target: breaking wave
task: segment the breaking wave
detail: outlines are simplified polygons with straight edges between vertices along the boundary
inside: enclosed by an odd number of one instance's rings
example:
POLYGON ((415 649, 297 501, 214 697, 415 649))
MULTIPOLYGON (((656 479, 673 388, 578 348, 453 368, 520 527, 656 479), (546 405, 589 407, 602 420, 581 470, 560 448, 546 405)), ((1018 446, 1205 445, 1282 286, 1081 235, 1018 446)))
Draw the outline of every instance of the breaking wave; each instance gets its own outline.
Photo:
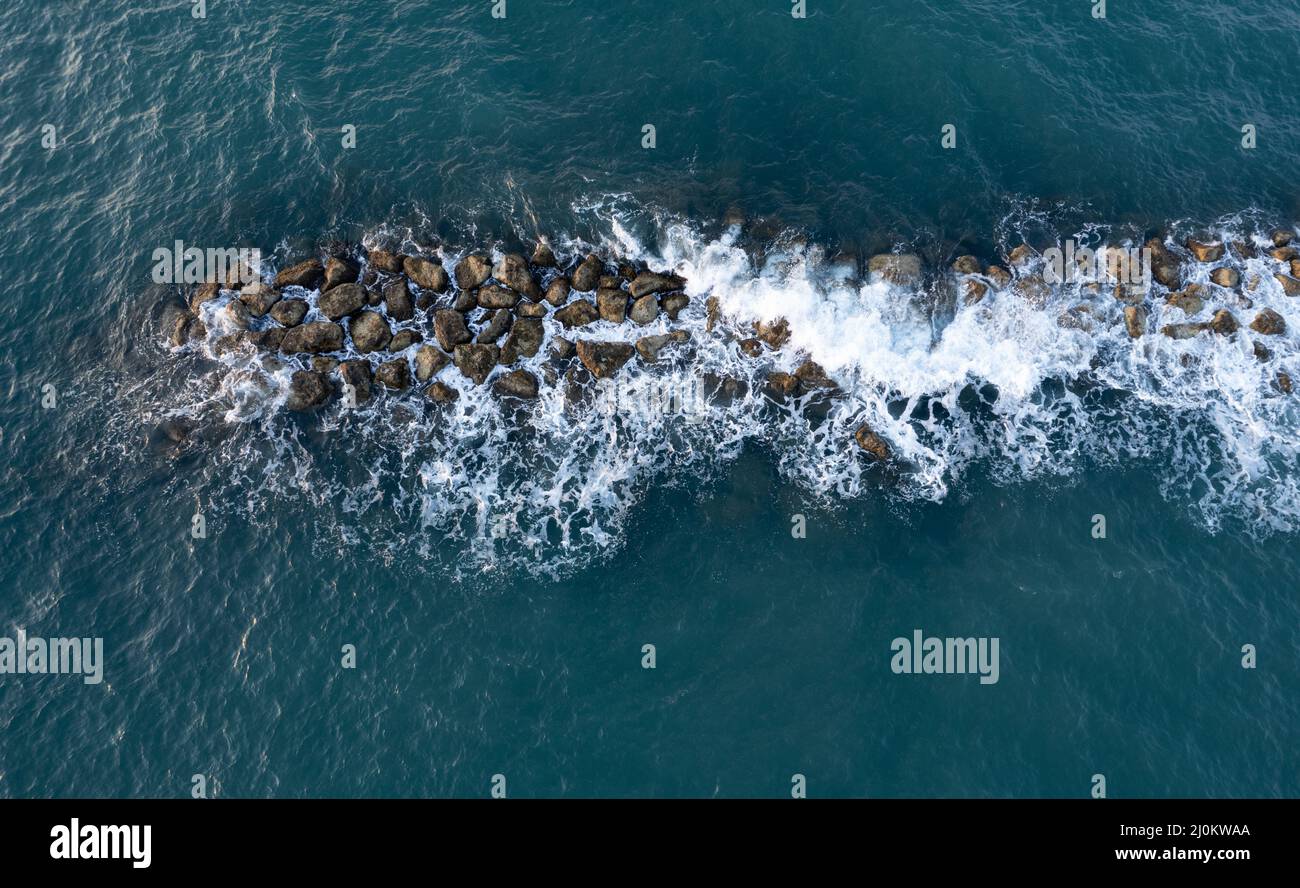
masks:
MULTIPOLYGON (((967 305, 949 255, 925 248, 930 270, 918 284, 864 278, 858 258, 835 255, 789 230, 757 239, 749 225, 704 226, 613 200, 575 208, 603 229, 595 244, 576 237, 550 237, 562 265, 594 250, 611 261, 625 259, 684 276, 690 302, 675 321, 662 315, 649 327, 603 321, 568 332, 548 313, 542 349, 519 363, 542 381, 536 401, 504 400, 447 365, 438 376, 461 391, 454 403, 434 406, 416 391, 382 392, 356 409, 336 400, 306 418, 283 409, 291 374, 308 359, 260 354, 254 347, 214 348, 228 294, 203 306, 208 339, 168 348, 148 380, 123 381, 102 423, 100 458, 151 462, 209 515, 235 514, 257 526, 286 503, 297 504, 306 523, 301 534, 319 548, 418 562, 451 575, 508 568, 563 575, 621 547, 628 517, 653 484, 699 488, 749 446, 771 455, 782 477, 828 508, 871 496, 900 504, 942 501, 976 472, 1002 485, 1137 465, 1153 473, 1164 496, 1185 506, 1205 528, 1265 535, 1300 528, 1297 407, 1283 389, 1296 353, 1291 334, 1260 336, 1247 326, 1259 310, 1273 308, 1294 329, 1300 316, 1274 276, 1281 268, 1261 220, 1248 213, 1197 228, 1174 222, 1164 240, 1184 263, 1185 279, 1210 293, 1195 316, 1165 302, 1158 284, 1148 299, 1146 335, 1131 339, 1114 293, 1073 283, 1051 287, 1043 305, 993 284, 983 300, 967 305), (575 385, 550 349, 555 336, 629 342, 680 328, 691 341, 666 347, 654 364, 633 358, 612 381, 575 385), (1237 333, 1176 339, 1159 334, 1164 325, 1208 320, 1221 307, 1241 320, 1237 333), (811 358, 836 386, 774 390, 769 375, 793 372, 811 358), (789 342, 752 356, 745 346, 757 320, 787 319, 789 342), (1196 262, 1179 245, 1191 233, 1241 245, 1213 264, 1196 262), (864 424, 888 442, 891 459, 873 460, 854 440, 864 424), (139 448, 140 436, 161 425, 186 429, 179 442, 139 448), (1227 266, 1243 281, 1235 292, 1210 285, 1210 270, 1227 266)), ((1010 215, 997 235, 1001 250, 1042 233, 1047 221, 1030 211, 1010 215)), ((1142 246, 1143 233, 1087 225, 1065 236, 1096 247, 1106 242, 1142 246)), ((383 228, 365 240, 409 251, 429 248, 409 232, 383 228)), ((449 270, 468 248, 489 246, 468 242, 434 247, 449 270)), ((393 326, 429 333, 432 308, 393 326)), ((161 339, 155 323, 138 333, 161 339)))

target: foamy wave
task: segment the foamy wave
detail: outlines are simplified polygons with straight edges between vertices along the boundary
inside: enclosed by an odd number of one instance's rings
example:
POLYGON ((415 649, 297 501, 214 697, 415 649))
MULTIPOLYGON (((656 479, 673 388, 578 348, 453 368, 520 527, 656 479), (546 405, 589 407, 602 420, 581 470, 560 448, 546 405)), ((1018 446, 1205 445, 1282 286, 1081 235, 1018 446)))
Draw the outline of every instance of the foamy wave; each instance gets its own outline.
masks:
MULTIPOLYGON (((958 279, 946 270, 913 287, 859 280, 857 268, 792 235, 755 245, 737 225, 711 236, 689 222, 597 203, 577 209, 604 219, 603 243, 554 237, 557 254, 580 257, 589 247, 684 276, 691 302, 675 322, 662 316, 648 328, 600 321, 578 332, 580 338, 627 341, 684 328, 691 342, 668 347, 655 365, 631 360, 611 385, 577 388, 550 355, 553 339, 566 333, 550 314, 540 352, 519 363, 543 381, 537 401, 504 401, 447 366, 438 378, 454 381, 462 397, 436 408, 414 392, 380 394, 358 409, 334 402, 306 421, 282 410, 295 357, 271 361, 247 347, 213 351, 228 294, 202 308, 210 337, 180 350, 169 402, 138 403, 115 419, 119 429, 176 415, 224 430, 197 443, 210 451, 196 480, 200 498, 258 521, 287 497, 303 502, 316 517, 315 545, 385 552, 396 558, 413 551, 435 570, 491 570, 509 566, 558 575, 621 546, 627 519, 651 484, 699 484, 754 444, 772 453, 783 476, 826 504, 879 495, 903 501, 941 501, 976 467, 1002 484, 1136 462, 1155 472, 1166 496, 1182 502, 1211 530, 1233 520, 1252 533, 1298 529, 1297 408, 1278 386, 1295 358, 1291 335, 1259 336, 1245 326, 1263 307, 1277 311, 1293 329, 1300 316, 1273 276, 1279 267, 1253 216, 1222 220, 1208 232, 1228 243, 1253 239, 1260 255, 1186 264, 1188 282, 1208 284, 1211 267, 1231 266, 1241 273, 1245 296, 1220 289, 1192 319, 1154 293, 1146 336, 1130 339, 1117 298, 1074 283, 1053 287, 1041 307, 996 286, 976 305, 963 304, 958 279), (1166 324, 1205 321, 1222 306, 1241 319, 1240 333, 1175 340, 1157 333, 1166 324), (811 358, 838 387, 780 395, 768 385, 769 373, 794 371, 811 358), (789 343, 753 358, 740 347, 755 322, 778 318, 789 321, 789 343), (864 424, 888 441, 893 459, 872 461, 853 440, 864 424), (719 309, 711 330, 707 303, 711 296, 719 309)), ((1093 245, 1118 234, 1094 225, 1071 237, 1093 245)), ((443 246, 442 261, 451 269, 462 254, 443 246)), ((430 331, 424 311, 403 327, 430 331)), ((1173 225, 1170 245, 1191 229, 1173 225)))

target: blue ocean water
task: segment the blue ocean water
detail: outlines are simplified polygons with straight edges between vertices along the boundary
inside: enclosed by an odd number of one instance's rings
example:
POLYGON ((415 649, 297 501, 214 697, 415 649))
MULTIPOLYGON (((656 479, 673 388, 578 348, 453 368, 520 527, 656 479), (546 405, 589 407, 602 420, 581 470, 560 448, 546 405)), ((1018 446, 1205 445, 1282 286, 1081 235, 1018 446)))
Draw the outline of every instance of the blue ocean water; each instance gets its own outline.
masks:
MULTIPOLYGON (((808 2, 804 20, 785 2, 508 2, 504 20, 483 2, 209 0, 200 19, 191 3, 10 0, 0 11, 0 256, 8 298, 0 301, 0 551, 5 552, 1 633, 104 637, 105 682, 93 686, 65 676, 0 675, 0 796, 182 796, 202 773, 216 796, 483 796, 500 773, 514 796, 784 796, 799 772, 814 796, 1087 796, 1100 772, 1112 796, 1296 796, 1300 677, 1297 409, 1271 383, 1296 368, 1291 334, 1272 342, 1269 363, 1254 360, 1248 338, 1133 346, 1109 328, 1063 329, 1054 311, 1033 313, 994 299, 987 315, 843 281, 830 257, 906 247, 937 267, 968 251, 991 261, 1023 240, 1212 232, 1231 240, 1295 224, 1300 10, 1175 0, 1111 5, 1101 21, 1087 2, 808 2), (790 316, 794 336, 853 396, 824 422, 749 398, 698 427, 576 425, 561 414, 508 420, 472 398, 454 422, 386 400, 370 415, 293 418, 274 408, 274 382, 165 342, 181 290, 150 281, 154 249, 173 244, 259 247, 279 267, 339 240, 444 249, 446 256, 541 237, 569 257, 591 246, 688 271, 697 339, 708 293, 737 315, 790 316), (892 673, 890 642, 914 631, 1001 639, 1000 681, 892 673), (864 410, 907 458, 905 473, 868 468, 849 437, 864 410), (183 448, 158 442, 157 424, 182 414, 201 429, 183 448), (1258 669, 1241 668, 1245 644, 1258 649, 1258 669), (346 644, 357 647, 357 669, 339 666, 346 644), (190 536, 196 510, 208 521, 205 539, 190 536), (656 669, 642 669, 644 644, 656 645, 656 669)), ((702 345, 671 373, 742 373, 730 352, 702 345)), ((1254 298, 1300 323, 1269 282, 1254 298)))

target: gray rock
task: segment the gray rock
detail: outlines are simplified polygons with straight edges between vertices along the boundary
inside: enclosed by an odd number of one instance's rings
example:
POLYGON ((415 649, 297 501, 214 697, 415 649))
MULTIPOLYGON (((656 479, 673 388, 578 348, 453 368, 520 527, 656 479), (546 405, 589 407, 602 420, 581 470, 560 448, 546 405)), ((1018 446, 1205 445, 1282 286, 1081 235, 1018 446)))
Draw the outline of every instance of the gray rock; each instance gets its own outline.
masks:
POLYGON ((274 289, 282 289, 289 286, 297 286, 312 290, 320 286, 324 279, 324 269, 320 260, 313 258, 283 270, 277 274, 274 283, 274 289))
POLYGON ((434 316, 434 325, 435 337, 444 351, 451 352, 458 345, 468 342, 473 338, 465 323, 464 316, 458 311, 444 309, 436 312, 434 316))
POLYGON ((571 281, 572 288, 580 292, 589 292, 595 289, 603 270, 603 264, 595 254, 589 254, 573 273, 571 281))
POLYGON ((431 345, 425 345, 417 350, 415 357, 416 377, 420 382, 426 382, 443 369, 451 360, 448 355, 431 345))
POLYGON ((414 307, 411 295, 405 281, 401 279, 395 279, 387 284, 383 290, 384 299, 388 316, 397 322, 411 320, 414 316, 414 307))
POLYGON ((525 257, 516 253, 504 255, 493 268, 492 276, 500 283, 533 301, 540 299, 542 294, 539 286, 533 276, 525 257))
POLYGON ((536 245, 531 261, 534 266, 541 268, 551 268, 556 267, 557 263, 556 258, 550 246, 546 242, 542 241, 536 245))
POLYGON ((405 329, 396 331, 393 336, 388 345, 389 352, 397 353, 423 341, 422 335, 416 330, 405 329))
POLYGON ((477 291, 477 303, 479 307, 487 309, 506 309, 513 308, 519 300, 519 294, 509 289, 498 286, 484 286, 477 291))
POLYGON ((380 250, 371 250, 367 257, 370 267, 388 274, 397 274, 403 271, 405 257, 398 253, 380 250))
POLYGON ((633 302, 630 314, 631 321, 643 326, 651 323, 658 317, 659 311, 658 298, 653 294, 648 294, 637 299, 633 302))
POLYGON ((480 286, 491 276, 491 266, 487 258, 480 254, 468 254, 455 266, 455 278, 458 287, 463 290, 471 290, 480 286))
POLYGON ((494 382, 493 390, 499 395, 525 399, 533 399, 538 396, 539 386, 537 377, 532 373, 526 370, 516 370, 499 376, 494 382))
POLYGON ((635 347, 643 360, 647 363, 654 363, 658 360, 661 350, 671 343, 683 343, 689 341, 690 337, 689 332, 682 330, 678 330, 670 333, 643 337, 637 340, 635 347))
POLYGON ((628 293, 621 289, 604 288, 598 290, 596 296, 596 302, 600 318, 613 323, 622 323, 626 318, 628 299, 628 293))
POLYGON ((281 293, 259 280, 247 285, 241 289, 239 298, 245 305, 253 317, 264 317, 281 298, 281 293))
POLYGON ((579 359, 591 374, 598 378, 611 378, 625 365, 636 351, 631 344, 623 342, 605 342, 586 340, 581 340, 576 343, 576 351, 579 359))
POLYGON ((660 306, 663 312, 668 316, 670 320, 676 321, 680 312, 689 304, 690 300, 686 294, 682 293, 671 293, 661 298, 660 302, 660 306))
POLYGON ((638 299, 647 295, 666 293, 683 289, 686 283, 684 279, 676 275, 647 272, 642 272, 632 280, 629 289, 633 299, 638 299))
POLYGON ((571 290, 570 280, 562 275, 553 279, 548 286, 544 297, 547 302, 554 306, 558 307, 564 305, 568 300, 571 290))
POLYGON ((286 327, 296 326, 302 322, 308 311, 309 307, 306 301, 298 299, 286 299, 278 302, 272 307, 269 313, 274 320, 286 327))
POLYGON ((434 292, 443 292, 449 287, 449 279, 446 271, 440 263, 421 257, 408 257, 404 260, 403 267, 408 277, 420 288, 434 292))
POLYGON ((475 341, 480 344, 494 344, 510 327, 513 317, 508 309, 503 308, 495 311, 479 334, 475 341))
POLYGON ((534 357, 540 348, 544 335, 544 328, 541 320, 530 318, 520 318, 515 323, 501 350, 499 361, 506 366, 512 364, 522 357, 534 357))
POLYGON ((593 303, 584 299, 580 299, 566 305, 554 313, 554 318, 569 329, 584 326, 594 322, 599 319, 599 312, 593 303))
POLYGON ((326 321, 315 321, 290 328, 286 332, 280 346, 280 350, 286 353, 318 353, 342 350, 344 335, 343 328, 338 324, 326 321))

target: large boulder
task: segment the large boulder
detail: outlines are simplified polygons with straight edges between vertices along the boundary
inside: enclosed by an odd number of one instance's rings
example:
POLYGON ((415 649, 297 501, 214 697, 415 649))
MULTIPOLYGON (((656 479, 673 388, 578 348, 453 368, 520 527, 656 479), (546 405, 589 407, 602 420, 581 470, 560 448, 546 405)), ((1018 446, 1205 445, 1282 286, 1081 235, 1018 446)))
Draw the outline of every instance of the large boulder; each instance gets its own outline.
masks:
POLYGON ((382 364, 375 370, 375 379, 387 388, 394 390, 401 390, 410 386, 410 374, 408 362, 405 358, 398 358, 382 364))
POLYGON ((582 363, 592 375, 598 378, 612 378, 632 356, 636 351, 631 344, 623 342, 605 342, 586 340, 581 340, 576 343, 577 355, 582 363))
POLYGON ((1274 310, 1267 308, 1261 310, 1251 322, 1250 328, 1256 332, 1265 335, 1281 335, 1285 333, 1287 328, 1284 318, 1274 310))
POLYGON ((288 299, 277 302, 270 310, 270 316, 277 322, 286 327, 296 326, 302 322, 308 312, 309 307, 306 301, 298 299, 288 299))
POLYGON ((435 292, 443 292, 449 287, 449 278, 447 272, 440 263, 423 257, 406 257, 403 266, 407 276, 420 288, 435 292))
POLYGON ((519 296, 515 291, 499 286, 483 286, 477 292, 477 303, 479 307, 486 309, 509 309, 514 307, 519 300, 519 296))
POLYGON ((459 396, 459 392, 455 389, 439 381, 435 381, 425 390, 425 397, 433 403, 442 405, 450 403, 456 400, 459 396))
POLYGON ((1204 303, 1200 286, 1192 284, 1182 291, 1171 293, 1166 297, 1166 304, 1179 308, 1189 317, 1200 313, 1204 307, 1204 303))
POLYGON ((972 255, 964 255, 956 258, 952 265, 952 270, 957 274, 968 275, 981 273, 982 269, 981 263, 979 259, 972 255))
POLYGON ((603 272, 603 262, 594 254, 589 254, 575 270, 571 279, 572 288, 580 292, 589 292, 597 288, 600 276, 603 272))
POLYGON ((314 410, 327 402, 332 392, 332 386, 329 379, 325 374, 316 371, 296 370, 291 377, 289 393, 285 403, 287 409, 298 412, 305 412, 314 410))
POLYGON ((594 322, 599 319, 599 312, 593 303, 584 299, 578 299, 555 312, 554 317, 568 329, 584 326, 594 322))
POLYGON ((760 321, 755 326, 756 337, 770 348, 774 350, 781 348, 790 338, 790 329, 787 321, 784 317, 771 321, 760 321))
POLYGON ((462 344, 456 346, 453 353, 455 366, 467 377, 473 380, 477 384, 482 384, 497 363, 500 355, 499 349, 495 345, 473 344, 462 344))
POLYGON ((1199 262, 1216 262, 1224 258, 1225 248, 1221 242, 1213 241, 1202 241, 1188 237, 1185 243, 1186 247, 1199 262))
POLYGON ((539 319, 527 318, 519 318, 514 324, 501 350, 500 362, 505 365, 514 364, 520 357, 532 357, 536 355, 542 343, 544 334, 543 322, 539 319))
POLYGON ((1211 273, 1210 278, 1213 283, 1221 287, 1228 289, 1234 289, 1238 287, 1241 279, 1239 272, 1232 268, 1226 267, 1215 268, 1211 273))
POLYGON ((526 370, 516 370, 499 376, 494 382, 493 390, 499 395, 525 399, 533 399, 538 396, 539 386, 537 377, 532 373, 526 370))
POLYGON ((399 278, 391 281, 384 287, 383 294, 387 312, 390 318, 398 322, 409 320, 414 317, 414 306, 409 289, 404 280, 399 278))
POLYGON ((683 343, 689 341, 690 335, 686 330, 676 330, 670 333, 648 336, 639 338, 634 346, 645 363, 654 363, 658 360, 661 350, 671 343, 683 343))
POLYGON ((1193 339, 1200 334, 1209 330, 1209 325, 1205 323, 1184 323, 1167 325, 1161 329, 1161 333, 1170 339, 1179 340, 1193 339))
POLYGON ((465 323, 464 317, 460 312, 448 309, 444 309, 436 312, 434 316, 434 330, 437 341, 444 351, 450 352, 454 350, 456 346, 470 341, 472 336, 465 323))
POLYGON ((659 316, 659 305, 657 297, 653 294, 649 294, 636 299, 633 303, 629 315, 632 321, 643 326, 652 323, 659 316))
POLYGON ((264 317, 281 298, 280 292, 272 288, 259 279, 243 287, 240 292, 239 298, 245 305, 253 317, 264 317))
POLYGON ((480 344, 494 344, 509 328, 513 319, 511 312, 506 307, 495 311, 490 317, 487 323, 480 332, 475 341, 480 344))
POLYGON ((629 289, 633 299, 638 299, 646 295, 667 293, 683 289, 687 282, 677 275, 642 272, 632 280, 629 289))
POLYGON ((515 252, 501 257, 492 270, 492 276, 500 283, 533 301, 540 299, 542 294, 539 285, 533 276, 525 257, 515 252))
POLYGON ((223 310, 223 314, 227 323, 241 330, 246 330, 251 324, 251 315, 247 306, 240 299, 232 299, 223 310))
POLYGON ((1284 293, 1289 297, 1293 297, 1300 296, 1300 279, 1283 274, 1276 274, 1275 278, 1282 288, 1284 293))
POLYGON ((317 308, 330 320, 335 321, 361 310, 367 303, 367 297, 364 288, 356 283, 345 283, 337 286, 322 294, 318 301, 317 308))
POLYGON ((344 334, 343 328, 338 324, 326 321, 316 321, 287 329, 279 349, 286 353, 307 353, 314 354, 341 350, 343 346, 344 334))
POLYGON ((349 325, 352 341, 357 350, 362 353, 368 353, 385 349, 389 344, 392 337, 392 332, 387 322, 380 314, 370 311, 364 311, 352 320, 349 325))
POLYGON ((456 265, 454 272, 457 286, 463 290, 471 290, 480 286, 491 276, 491 266, 487 258, 480 254, 474 253, 466 256, 456 265))
POLYGON ((596 302, 600 318, 613 323, 621 323, 626 319, 628 296, 627 292, 621 289, 613 288, 602 288, 597 291, 596 302))
POLYGON ((544 297, 547 302, 556 307, 562 306, 568 300, 571 290, 571 285, 569 279, 563 276, 558 276, 551 281, 546 290, 544 297))
POLYGON ((397 274, 403 271, 405 257, 398 253, 380 250, 370 250, 367 256, 369 267, 388 274, 397 274))
POLYGON ((204 303, 217 299, 220 295, 221 287, 219 283, 212 282, 202 284, 196 288, 189 301, 189 309, 196 314, 204 303))
POLYGON ((321 288, 323 292, 344 283, 350 283, 358 281, 360 270, 358 266, 349 259, 338 257, 331 257, 325 262, 323 282, 321 288))
POLYGON ((1138 339, 1144 334, 1147 321, 1147 312, 1145 308, 1139 305, 1128 305, 1123 309, 1124 321, 1127 333, 1133 339, 1138 339))
POLYGON ((324 280, 324 268, 320 260, 313 258, 280 271, 275 278, 274 289, 282 289, 289 286, 298 286, 309 290, 318 288, 324 280))
POLYGON ((544 241, 539 241, 534 250, 531 261, 533 265, 539 268, 554 268, 557 264, 556 258, 550 246, 544 241))
POLYGON ((439 349, 430 345, 425 345, 416 351, 415 357, 416 377, 420 382, 426 382, 443 369, 450 361, 450 357, 439 349))
POLYGON ((1182 265, 1180 260, 1167 248, 1162 240, 1158 238, 1152 238, 1145 245, 1150 252, 1152 276, 1161 284, 1172 291, 1180 288, 1182 279, 1182 265))
POLYGON ((1210 329, 1215 333, 1219 335, 1228 336, 1237 332, 1240 325, 1236 319, 1229 310, 1225 309, 1217 310, 1209 324, 1210 329))
POLYGON ((684 293, 671 293, 661 298, 660 303, 660 308, 671 320, 676 321, 680 312, 689 304, 690 300, 688 296, 684 293))
POLYGON ((865 423, 856 430, 854 437, 856 442, 861 449, 876 460, 881 461, 889 460, 891 453, 888 443, 865 423))

